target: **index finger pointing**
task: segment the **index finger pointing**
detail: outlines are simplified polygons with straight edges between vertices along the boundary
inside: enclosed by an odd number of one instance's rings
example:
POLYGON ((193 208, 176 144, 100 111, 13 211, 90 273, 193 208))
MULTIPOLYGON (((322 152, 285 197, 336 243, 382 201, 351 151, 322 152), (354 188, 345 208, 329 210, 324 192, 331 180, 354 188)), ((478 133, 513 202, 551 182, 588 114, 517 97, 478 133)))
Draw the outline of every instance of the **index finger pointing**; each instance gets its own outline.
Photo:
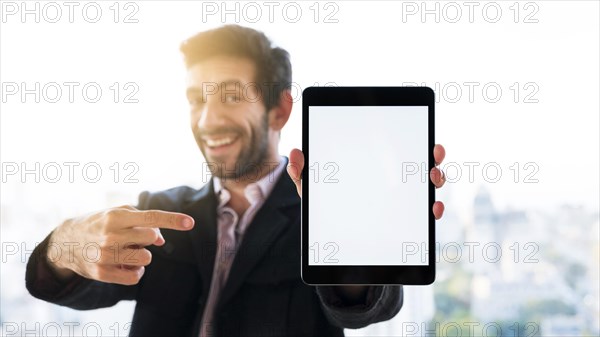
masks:
POLYGON ((145 211, 132 211, 132 218, 128 220, 131 227, 144 227, 163 228, 177 230, 188 230, 192 228, 194 224, 194 220, 191 216, 181 213, 156 210, 149 210, 145 211))

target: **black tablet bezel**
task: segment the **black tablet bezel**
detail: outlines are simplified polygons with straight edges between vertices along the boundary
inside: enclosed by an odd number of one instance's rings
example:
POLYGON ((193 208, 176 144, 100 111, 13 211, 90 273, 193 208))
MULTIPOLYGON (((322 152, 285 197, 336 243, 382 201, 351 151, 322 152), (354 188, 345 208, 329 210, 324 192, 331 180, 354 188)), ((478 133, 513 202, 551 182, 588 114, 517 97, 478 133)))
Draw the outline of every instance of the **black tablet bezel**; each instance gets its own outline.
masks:
MULTIPOLYGON (((435 279, 435 219, 432 209, 435 198, 435 185, 428 178, 429 206, 429 241, 428 264, 420 266, 411 265, 345 266, 330 266, 316 265, 309 266, 308 219, 308 202, 310 195, 308 184, 302 184, 301 235, 301 278, 307 285, 338 285, 342 284, 369 285, 401 284, 408 285, 425 285, 433 283, 435 279)), ((428 87, 310 87, 303 90, 302 113, 302 144, 305 161, 305 168, 302 173, 302 181, 309 181, 309 171, 306 167, 310 161, 310 154, 308 134, 309 114, 309 106, 428 106, 428 128, 429 170, 435 166, 433 154, 434 143, 434 111, 435 95, 433 90, 428 87)))

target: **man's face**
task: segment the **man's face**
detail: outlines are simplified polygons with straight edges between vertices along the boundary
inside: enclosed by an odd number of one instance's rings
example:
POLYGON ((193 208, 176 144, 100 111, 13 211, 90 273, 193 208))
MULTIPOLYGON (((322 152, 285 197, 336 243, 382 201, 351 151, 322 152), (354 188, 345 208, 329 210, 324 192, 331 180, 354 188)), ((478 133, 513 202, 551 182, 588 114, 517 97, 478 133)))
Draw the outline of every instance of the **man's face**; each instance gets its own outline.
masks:
POLYGON ((197 143, 213 175, 222 178, 236 178, 256 171, 259 165, 263 164, 268 160, 269 148, 269 129, 267 113, 255 81, 255 65, 248 59, 217 56, 195 64, 187 70, 187 98, 190 103, 191 127, 197 143))

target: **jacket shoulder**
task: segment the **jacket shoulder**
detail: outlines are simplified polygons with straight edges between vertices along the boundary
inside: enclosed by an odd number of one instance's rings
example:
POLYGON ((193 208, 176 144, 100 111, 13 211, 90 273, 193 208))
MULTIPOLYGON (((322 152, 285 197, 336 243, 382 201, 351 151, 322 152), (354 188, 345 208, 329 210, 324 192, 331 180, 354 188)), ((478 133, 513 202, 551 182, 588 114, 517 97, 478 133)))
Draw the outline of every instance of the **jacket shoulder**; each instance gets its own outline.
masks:
POLYGON ((208 192, 208 184, 199 189, 195 189, 189 186, 179 186, 156 192, 144 191, 139 194, 138 203, 136 208, 142 210, 157 209, 169 211, 180 211, 183 205, 188 201, 192 199, 199 194, 204 194, 208 192))

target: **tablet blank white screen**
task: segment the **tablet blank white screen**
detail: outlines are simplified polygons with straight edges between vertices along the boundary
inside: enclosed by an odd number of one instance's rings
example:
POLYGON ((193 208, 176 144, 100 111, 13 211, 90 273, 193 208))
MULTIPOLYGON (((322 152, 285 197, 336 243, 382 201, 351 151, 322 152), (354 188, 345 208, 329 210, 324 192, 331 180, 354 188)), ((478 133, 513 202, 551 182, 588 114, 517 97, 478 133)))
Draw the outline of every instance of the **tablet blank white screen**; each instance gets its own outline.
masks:
POLYGON ((428 261, 428 171, 428 106, 310 106, 309 111, 309 161, 305 167, 308 172, 309 196, 309 265, 426 265, 428 261))

